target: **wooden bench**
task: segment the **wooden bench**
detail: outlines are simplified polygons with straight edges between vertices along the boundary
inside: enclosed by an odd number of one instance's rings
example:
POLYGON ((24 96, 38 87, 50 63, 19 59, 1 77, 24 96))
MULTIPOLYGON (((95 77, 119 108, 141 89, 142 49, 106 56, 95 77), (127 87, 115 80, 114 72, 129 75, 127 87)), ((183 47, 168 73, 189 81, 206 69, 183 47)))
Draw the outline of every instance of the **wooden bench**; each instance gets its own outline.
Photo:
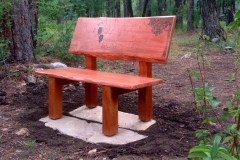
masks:
POLYGON ((111 136, 118 133, 118 96, 125 93, 138 90, 138 111, 139 119, 143 121, 147 121, 151 120, 153 115, 152 104, 152 86, 153 86, 164 82, 160 79, 152 78, 152 63, 157 63, 164 64, 167 62, 171 41, 176 19, 176 16, 159 16, 155 17, 123 18, 80 18, 78 19, 69 50, 70 54, 85 55, 86 65, 85 69, 74 68, 70 67, 53 69, 40 70, 36 71, 36 74, 49 76, 49 99, 48 103, 49 107, 49 117, 52 119, 57 119, 62 117, 62 85, 77 82, 85 82, 85 103, 88 108, 93 108, 97 106, 97 85, 102 85, 102 111, 103 115, 102 120, 102 131, 104 135, 111 136), (96 58, 101 58, 111 60, 139 61, 139 76, 128 75, 97 71, 97 65, 96 58))

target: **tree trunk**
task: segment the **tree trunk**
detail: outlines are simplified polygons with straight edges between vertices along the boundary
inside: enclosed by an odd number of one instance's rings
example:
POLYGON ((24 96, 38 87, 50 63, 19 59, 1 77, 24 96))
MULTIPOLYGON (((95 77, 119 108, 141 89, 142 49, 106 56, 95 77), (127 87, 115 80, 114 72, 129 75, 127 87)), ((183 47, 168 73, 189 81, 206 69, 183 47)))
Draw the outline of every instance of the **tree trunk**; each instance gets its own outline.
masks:
POLYGON ((182 0, 175 0, 175 13, 177 16, 176 25, 177 23, 177 25, 182 27, 183 23, 183 20, 181 10, 182 4, 182 0))
POLYGON ((139 9, 142 16, 143 13, 144 5, 143 0, 139 0, 139 9))
POLYGON ((193 23, 194 19, 193 18, 194 4, 194 0, 188 0, 187 3, 188 3, 187 6, 187 14, 188 12, 187 17, 187 31, 191 31, 194 30, 194 26, 193 23))
POLYGON ((129 17, 126 15, 128 15, 127 2, 127 0, 125 0, 123 1, 124 5, 124 17, 129 17))
POLYGON ((149 0, 145 0, 142 13, 142 17, 149 16, 151 16, 151 1, 149 0))
POLYGON ((112 16, 111 13, 111 9, 112 5, 111 7, 112 3, 111 5, 111 0, 108 0, 106 1, 107 5, 106 3, 107 8, 106 9, 107 13, 107 17, 111 17, 112 16))
POLYGON ((205 35, 209 36, 211 39, 214 38, 220 38, 220 39, 225 41, 226 39, 225 34, 224 36, 224 31, 220 25, 218 15, 217 17, 216 6, 216 0, 201 0, 200 3, 201 14, 202 20, 202 36, 205 35))
POLYGON ((158 15, 160 16, 164 15, 165 8, 166 4, 165 5, 165 0, 158 0, 158 15))
POLYGON ((124 0, 128 2, 126 2, 127 8, 127 17, 133 17, 132 3, 132 0, 124 0))
POLYGON ((36 46, 36 42, 34 39, 35 34, 36 36, 37 30, 37 21, 38 17, 37 8, 37 0, 17 0, 13 1, 13 8, 10 12, 11 18, 11 26, 9 29, 9 33, 5 38, 10 40, 9 50, 11 54, 10 57, 13 60, 19 61, 26 62, 33 60, 34 56, 34 52, 33 52, 36 46))
POLYGON ((121 16, 120 12, 121 14, 120 5, 120 0, 117 0, 116 3, 116 8, 115 6, 116 10, 116 17, 120 17, 121 16))
POLYGON ((151 0, 149 0, 147 4, 146 11, 146 16, 151 16, 151 0))
POLYGON ((235 1, 236 0, 232 0, 232 5, 231 3, 232 7, 232 8, 235 14, 236 11, 235 8, 236 10, 235 1))

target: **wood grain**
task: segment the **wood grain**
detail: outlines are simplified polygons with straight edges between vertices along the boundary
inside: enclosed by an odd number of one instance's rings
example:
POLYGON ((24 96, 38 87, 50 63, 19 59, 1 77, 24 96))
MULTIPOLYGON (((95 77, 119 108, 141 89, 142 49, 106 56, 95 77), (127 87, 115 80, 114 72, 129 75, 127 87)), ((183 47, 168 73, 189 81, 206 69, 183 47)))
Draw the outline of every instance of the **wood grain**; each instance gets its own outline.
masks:
POLYGON ((49 113, 49 118, 53 119, 57 119, 62 117, 62 88, 63 84, 61 79, 57 79, 53 77, 49 77, 49 96, 48 103, 49 113))
MULTIPOLYGON (((138 90, 138 115, 140 120, 144 121, 148 121, 152 119, 153 114, 152 97, 152 86, 147 86, 149 87, 145 87, 138 90)), ((139 76, 148 77, 152 77, 152 64, 148 62, 139 62, 139 76)))
POLYGON ((102 133, 107 136, 112 136, 118 133, 118 94, 119 96, 118 92, 114 91, 114 88, 112 87, 106 86, 102 86, 102 94, 103 92, 102 99, 102 133))
POLYGON ((163 80, 159 79, 144 77, 128 75, 120 74, 105 72, 96 71, 85 69, 74 68, 68 67, 64 67, 66 68, 60 68, 44 70, 38 70, 34 73, 44 75, 61 79, 66 79, 78 82, 84 82, 103 85, 132 90, 141 88, 145 87, 159 84, 164 82, 163 80))
MULTIPOLYGON (((97 84, 87 83, 85 83, 85 102, 87 107, 89 108, 93 108, 97 106, 98 99, 97 98, 97 88, 98 88, 97 84)), ((86 69, 95 70, 97 69, 97 64, 96 57, 89 56, 85 56, 86 65, 86 69)))
POLYGON ((115 59, 135 61, 141 61, 162 63, 166 63, 168 57, 173 31, 175 25, 176 17, 174 16, 157 16, 155 17, 148 17, 126 18, 79 18, 75 29, 69 50, 71 54, 88 55, 108 59, 115 59))

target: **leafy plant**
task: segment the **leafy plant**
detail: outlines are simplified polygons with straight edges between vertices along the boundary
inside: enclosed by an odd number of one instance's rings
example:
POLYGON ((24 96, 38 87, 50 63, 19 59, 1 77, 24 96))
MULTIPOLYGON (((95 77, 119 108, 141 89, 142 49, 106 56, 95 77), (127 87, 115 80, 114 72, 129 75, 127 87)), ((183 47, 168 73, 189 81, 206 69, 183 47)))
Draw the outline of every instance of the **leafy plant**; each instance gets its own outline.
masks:
POLYGON ((33 147, 34 143, 35 145, 36 140, 33 140, 29 141, 23 141, 23 144, 27 146, 32 153, 36 152, 35 151, 35 149, 33 147))
POLYGON ((236 38, 236 43, 239 47, 240 43, 240 10, 238 10, 235 14, 234 16, 235 20, 231 23, 230 24, 227 28, 229 30, 236 28, 238 33, 237 40, 236 38))
POLYGON ((188 158, 197 158, 195 157, 202 158, 204 160, 224 159, 225 160, 237 160, 237 159, 230 155, 227 149, 223 147, 220 146, 220 144, 222 137, 220 135, 216 135, 214 138, 213 144, 206 145, 202 145, 196 146, 190 149, 190 155, 189 153, 188 158))
POLYGON ((12 8, 12 1, 8 0, 3 0, 5 1, 0 1, 0 27, 1 25, 0 30, 0 51, 4 53, 0 55, 0 60, 1 60, 5 59, 6 55, 7 57, 9 53, 7 47, 8 49, 8 44, 10 43, 8 39, 6 39, 4 35, 6 31, 4 31, 4 28, 9 28, 11 26, 10 23, 11 18, 9 13, 12 8))
POLYGON ((194 98, 196 110, 199 114, 201 121, 201 125, 200 129, 196 131, 196 137, 201 140, 198 145, 190 149, 189 153, 188 158, 199 158, 205 160, 225 159, 230 160, 236 160, 240 158, 239 154, 240 150, 240 143, 239 145, 240 137, 240 87, 238 86, 239 82, 238 81, 240 58, 238 53, 234 54, 236 57, 234 73, 229 76, 229 82, 235 81, 236 93, 232 94, 232 99, 227 103, 228 109, 221 115, 219 117, 215 111, 215 108, 219 107, 220 103, 217 98, 213 96, 214 87, 209 87, 208 83, 206 83, 206 66, 210 66, 210 61, 209 63, 208 56, 204 53, 203 49, 208 42, 202 42, 198 49, 194 49, 195 54, 196 52, 198 70, 188 70, 189 74, 189 78, 192 86, 192 91, 194 98), (226 120, 226 118, 230 118, 235 119, 235 123, 231 124, 225 128, 222 123, 223 120, 226 120), (214 134, 211 125, 209 125, 213 123, 218 124, 221 128, 214 134), (197 86, 194 80, 202 82, 197 86))

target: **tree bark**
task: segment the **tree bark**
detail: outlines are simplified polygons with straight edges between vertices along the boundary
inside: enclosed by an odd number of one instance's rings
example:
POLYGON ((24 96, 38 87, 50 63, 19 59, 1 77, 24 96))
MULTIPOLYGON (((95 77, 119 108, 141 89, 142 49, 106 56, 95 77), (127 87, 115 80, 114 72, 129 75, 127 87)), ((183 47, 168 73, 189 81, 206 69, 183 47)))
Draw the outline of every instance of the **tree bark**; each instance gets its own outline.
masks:
POLYGON ((151 16, 151 0, 149 0, 147 4, 146 11, 146 16, 151 16))
POLYGON ((202 22, 202 36, 205 35, 209 36, 211 39, 214 38, 220 38, 220 39, 225 41, 226 39, 223 28, 220 25, 219 19, 217 15, 216 8, 216 0, 201 0, 200 3, 201 14, 202 22))
POLYGON ((130 0, 124 0, 124 17, 133 17, 132 3, 132 1, 130 0))
POLYGON ((11 27, 8 29, 9 31, 5 38, 10 40, 9 50, 11 54, 10 53, 10 58, 13 60, 17 61, 26 62, 33 60, 34 56, 34 50, 36 46, 36 41, 34 38, 37 32, 37 21, 38 17, 37 8, 37 0, 14 0, 13 3, 13 7, 11 11, 10 10, 11 20, 11 27))
POLYGON ((124 9, 124 17, 127 17, 128 13, 126 12, 128 12, 127 7, 127 2, 126 1, 128 0, 125 0, 123 1, 124 5, 123 3, 124 9))
POLYGON ((143 0, 139 0, 139 9, 142 16, 143 13, 144 5, 143 0))
POLYGON ((145 14, 147 16, 151 16, 151 1, 149 0, 145 0, 142 14, 142 17, 145 17, 145 14))
POLYGON ((177 23, 177 25, 182 27, 183 23, 183 20, 181 10, 182 4, 182 0, 175 0, 175 13, 177 16, 176 25, 177 23))
POLYGON ((107 17, 113 17, 112 10, 112 0, 108 0, 106 1, 107 5, 106 4, 107 7, 106 9, 107 13, 107 17))
POLYGON ((187 14, 188 12, 187 17, 187 31, 191 31, 194 30, 194 26, 193 23, 194 19, 193 18, 194 4, 194 0, 188 0, 187 3, 187 14))
POLYGON ((163 16, 164 15, 165 7, 166 7, 165 0, 158 0, 158 14, 159 16, 163 16))
POLYGON ((117 0, 116 3, 116 17, 120 17, 121 16, 120 12, 121 14, 120 5, 120 0, 117 0))
POLYGON ((234 12, 235 14, 236 10, 235 0, 230 1, 232 2, 231 5, 234 12))

